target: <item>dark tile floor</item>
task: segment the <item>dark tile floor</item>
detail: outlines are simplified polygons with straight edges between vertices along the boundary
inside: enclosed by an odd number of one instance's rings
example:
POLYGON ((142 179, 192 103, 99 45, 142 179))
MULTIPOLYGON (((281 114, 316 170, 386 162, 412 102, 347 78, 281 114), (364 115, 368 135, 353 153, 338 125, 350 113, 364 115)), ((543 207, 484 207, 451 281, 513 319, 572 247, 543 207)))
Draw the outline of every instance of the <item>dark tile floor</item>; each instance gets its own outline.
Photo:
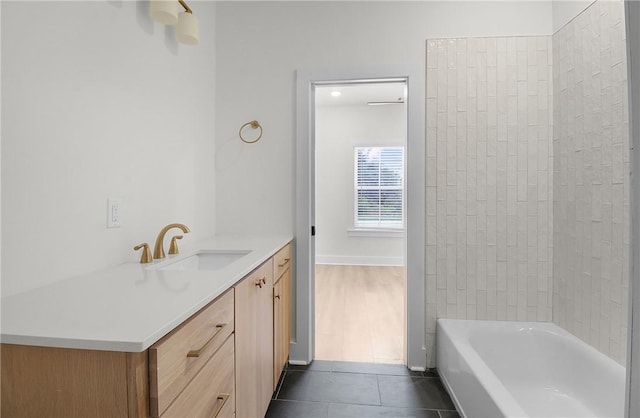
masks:
POLYGON ((459 418, 453 404, 435 372, 412 372, 402 365, 320 361, 316 360, 308 366, 287 366, 281 378, 267 412, 266 418, 325 418, 351 417, 366 418, 383 417, 426 418, 459 418))

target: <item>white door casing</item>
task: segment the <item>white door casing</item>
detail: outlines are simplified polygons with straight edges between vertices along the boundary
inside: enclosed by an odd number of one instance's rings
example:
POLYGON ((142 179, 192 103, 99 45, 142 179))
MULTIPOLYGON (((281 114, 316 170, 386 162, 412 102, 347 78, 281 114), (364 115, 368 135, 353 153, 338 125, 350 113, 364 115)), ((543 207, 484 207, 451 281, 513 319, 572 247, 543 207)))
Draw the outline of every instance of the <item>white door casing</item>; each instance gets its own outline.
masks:
POLYGON ((293 326, 290 360, 291 364, 309 364, 314 358, 314 330, 315 246, 311 231, 315 218, 315 137, 315 100, 314 91, 316 85, 331 83, 390 80, 406 80, 408 93, 407 100, 406 188, 407 192, 406 211, 406 238, 405 261, 407 272, 407 366, 413 370, 425 370, 427 363, 426 347, 425 240, 425 140, 424 69, 401 65, 340 71, 333 70, 297 71, 296 137, 296 243, 295 247, 296 279, 292 290, 295 295, 293 326))

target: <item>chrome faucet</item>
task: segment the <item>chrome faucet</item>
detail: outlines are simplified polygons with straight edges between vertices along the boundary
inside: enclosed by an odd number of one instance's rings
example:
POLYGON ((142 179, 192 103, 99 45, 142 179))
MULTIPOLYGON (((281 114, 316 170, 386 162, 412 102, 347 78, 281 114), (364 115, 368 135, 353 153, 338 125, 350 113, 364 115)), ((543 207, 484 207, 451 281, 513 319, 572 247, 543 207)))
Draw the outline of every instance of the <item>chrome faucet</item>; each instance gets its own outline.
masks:
POLYGON ((190 229, 186 225, 179 223, 172 223, 165 226, 159 233, 155 243, 153 257, 155 260, 165 258, 164 244, 164 238, 166 234, 170 229, 175 228, 179 228, 185 233, 189 233, 190 229))

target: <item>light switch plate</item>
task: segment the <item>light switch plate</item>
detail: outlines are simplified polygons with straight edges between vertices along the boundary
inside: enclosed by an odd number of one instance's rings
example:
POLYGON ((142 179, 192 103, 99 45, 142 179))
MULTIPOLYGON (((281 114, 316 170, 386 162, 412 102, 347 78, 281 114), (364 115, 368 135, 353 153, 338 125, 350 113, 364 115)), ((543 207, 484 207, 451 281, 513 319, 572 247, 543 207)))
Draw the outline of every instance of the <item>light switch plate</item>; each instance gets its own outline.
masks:
POLYGON ((121 204, 122 202, 120 198, 108 198, 107 203, 107 228, 119 228, 121 225, 121 204))

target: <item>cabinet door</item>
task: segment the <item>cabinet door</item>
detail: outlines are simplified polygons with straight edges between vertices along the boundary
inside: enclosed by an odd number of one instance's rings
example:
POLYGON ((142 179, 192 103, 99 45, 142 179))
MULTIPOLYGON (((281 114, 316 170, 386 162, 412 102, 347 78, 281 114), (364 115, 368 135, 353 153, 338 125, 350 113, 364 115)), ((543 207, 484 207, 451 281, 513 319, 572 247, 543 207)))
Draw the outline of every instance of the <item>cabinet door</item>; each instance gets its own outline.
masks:
POLYGON ((258 340, 259 342, 257 346, 260 366, 260 377, 259 375, 260 387, 259 391, 260 396, 258 416, 262 417, 265 415, 272 397, 275 387, 273 383, 274 340, 273 295, 273 268, 271 264, 267 273, 266 269, 263 278, 267 281, 259 293, 259 307, 260 312, 257 322, 258 340))
POLYGON ((272 377, 273 363, 273 322, 272 299, 273 273, 272 260, 269 260, 239 283, 235 288, 235 315, 236 369, 236 415, 241 418, 256 417, 264 417, 273 392, 273 381, 272 377))
POLYGON ((290 319, 291 311, 291 273, 289 268, 277 282, 274 287, 274 372, 273 370, 274 387, 276 385, 289 357, 291 318, 290 319))

